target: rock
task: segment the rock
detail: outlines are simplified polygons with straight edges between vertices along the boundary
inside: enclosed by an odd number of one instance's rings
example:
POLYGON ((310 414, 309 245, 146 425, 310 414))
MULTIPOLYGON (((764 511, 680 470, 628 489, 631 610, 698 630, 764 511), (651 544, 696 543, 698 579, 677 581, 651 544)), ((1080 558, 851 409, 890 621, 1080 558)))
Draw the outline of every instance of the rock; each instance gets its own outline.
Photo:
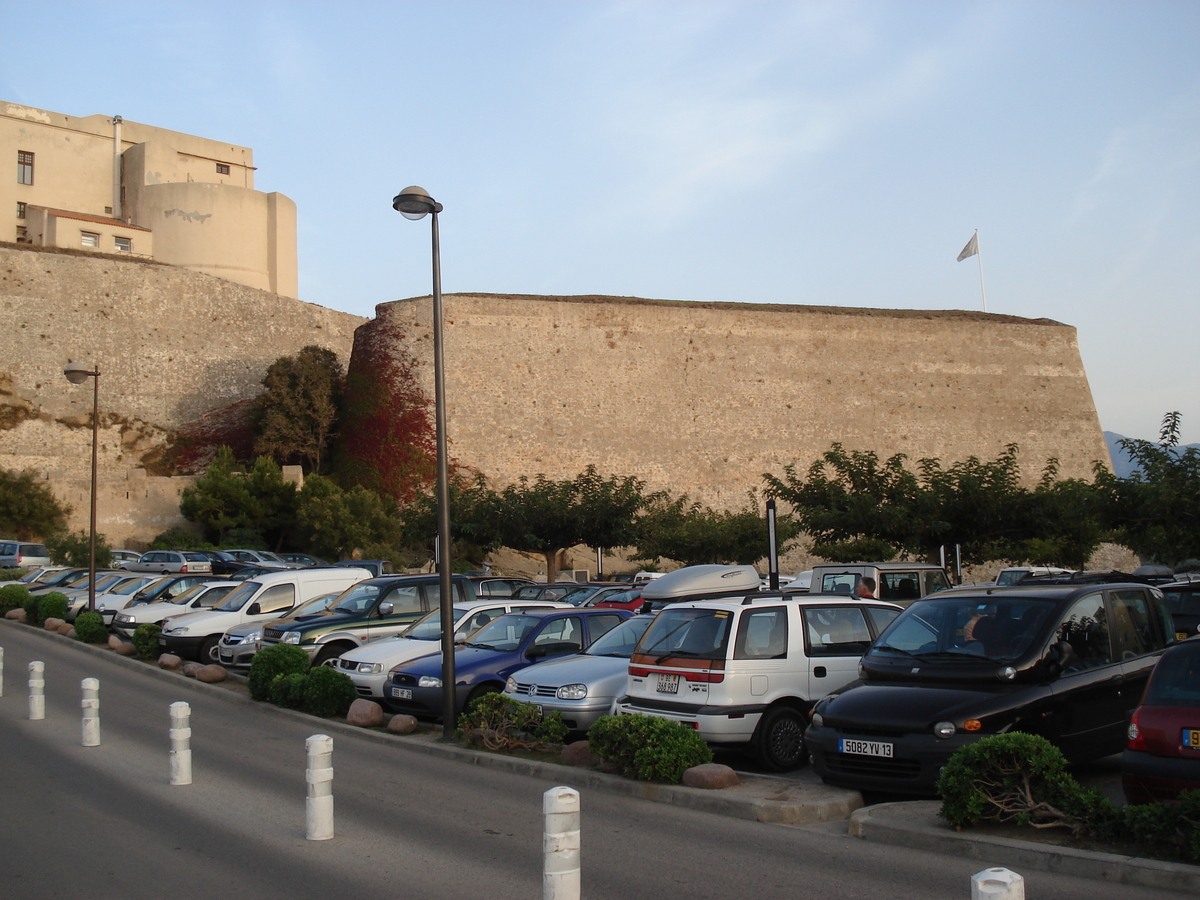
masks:
POLYGON ((685 771, 682 778, 683 784, 692 787, 707 789, 722 789, 739 784, 739 779, 735 771, 728 766, 712 763, 691 767, 685 771))
POLYGON ((383 710, 380 704, 370 700, 360 698, 353 701, 347 713, 346 718, 347 723, 353 725, 361 727, 374 727, 383 724, 383 710))
POLYGON ((199 670, 203 668, 202 664, 195 662, 185 662, 183 665, 181 670, 183 675, 194 678, 199 670))
POLYGON ((57 627, 56 631, 60 634, 70 636, 74 631, 74 627, 68 623, 64 622, 57 627))
POLYGON ((126 656, 133 656, 137 654, 137 648, 131 643, 118 641, 118 645, 113 648, 119 655, 126 656))
POLYGON ((620 774, 620 770, 618 766, 615 762, 604 760, 602 760, 599 766, 600 771, 609 774, 620 774))
POLYGON ((417 719, 412 716, 403 714, 393 715, 387 725, 387 730, 392 733, 401 734, 411 734, 417 729, 418 725, 417 719))
POLYGON ((196 672, 194 677, 198 681, 206 683, 217 683, 226 680, 227 676, 226 670, 220 665, 213 664, 200 666, 196 672))
POLYGON ((22 608, 15 608, 5 613, 5 618, 22 623, 26 622, 26 611, 22 608))
POLYGON ((66 624, 64 619, 53 617, 48 617, 43 623, 43 629, 50 631, 58 631, 60 625, 66 624))
POLYGON ((162 653, 157 661, 160 668, 172 671, 179 671, 183 666, 184 662, 181 657, 173 654, 162 653))
POLYGON ((77 633, 74 627, 72 625, 66 633, 66 636, 71 639, 77 639, 78 637, 77 633))
POLYGON ((591 752, 588 741, 580 740, 564 746, 561 753, 561 760, 564 764, 585 767, 599 766, 603 761, 601 757, 591 752))
POLYGON ((118 635, 110 635, 107 640, 107 644, 110 649, 117 650, 124 642, 118 635))

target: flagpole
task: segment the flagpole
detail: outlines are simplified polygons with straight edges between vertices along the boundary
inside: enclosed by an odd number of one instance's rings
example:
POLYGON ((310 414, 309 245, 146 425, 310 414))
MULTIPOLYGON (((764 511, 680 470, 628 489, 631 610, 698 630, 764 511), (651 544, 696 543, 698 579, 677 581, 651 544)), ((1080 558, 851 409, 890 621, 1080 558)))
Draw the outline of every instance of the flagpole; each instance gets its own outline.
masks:
POLYGON ((975 230, 976 246, 976 254, 978 261, 979 271, 981 286, 981 291, 983 307, 983 311, 987 312, 986 290, 984 284, 984 279, 982 263, 982 254, 980 245, 978 241, 978 229, 975 230))

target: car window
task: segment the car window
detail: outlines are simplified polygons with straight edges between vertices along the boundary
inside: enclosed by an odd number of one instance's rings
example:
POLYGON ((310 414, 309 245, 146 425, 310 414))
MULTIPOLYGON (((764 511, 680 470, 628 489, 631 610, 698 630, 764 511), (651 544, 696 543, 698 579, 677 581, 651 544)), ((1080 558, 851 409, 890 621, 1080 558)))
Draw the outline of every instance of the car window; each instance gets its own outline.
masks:
POLYGON ((488 624, 494 619, 504 614, 505 610, 501 608, 488 608, 475 611, 459 626, 456 636, 463 637, 472 634, 488 624))
POLYGON ((856 573, 827 573, 823 574, 819 593, 837 593, 852 594, 859 577, 856 573))
POLYGON ((673 655, 712 659, 725 659, 732 615, 726 610, 698 609, 693 608, 673 609, 668 607, 655 618, 639 645, 639 652, 660 658, 673 655))
POLYGON ((898 610, 881 607, 867 607, 866 612, 874 627, 876 634, 881 634, 901 612, 898 610))
POLYGON ((950 585, 944 572, 940 570, 927 570, 922 573, 922 577, 925 583, 925 587, 924 591, 925 595, 933 594, 950 588, 950 585))
POLYGON ((872 640, 862 608, 850 606, 840 607, 806 607, 802 610, 805 620, 809 656, 851 656, 862 655, 870 645, 872 640))
POLYGON ((776 608, 758 609, 744 613, 739 622, 734 648, 734 659, 764 659, 785 658, 787 654, 788 633, 787 610, 781 606, 776 608))
POLYGON ((1157 663, 1149 682, 1142 704, 1152 706, 1200 707, 1200 643, 1191 643, 1168 650, 1157 663))
MULTIPOLYGON (((391 615, 402 615, 422 612, 422 605, 420 591, 420 585, 413 584, 411 585, 401 585, 384 595, 381 602, 391 602, 393 607, 391 615)), ((428 584, 425 588, 432 587, 428 584)))
POLYGON ((622 622, 622 618, 618 615, 601 614, 596 616, 590 616, 588 625, 590 640, 594 641, 610 631, 622 622))
POLYGON ((274 613, 289 609, 295 604, 295 586, 290 583, 271 586, 257 600, 261 614, 274 613))
POLYGON ((1112 631, 1116 656, 1120 659, 1131 659, 1159 648, 1162 644, 1155 634, 1155 628, 1149 609, 1146 594, 1140 590, 1115 590, 1110 593, 1110 601, 1112 609, 1112 631))
POLYGON ((548 621, 535 637, 531 645, 531 650, 542 655, 554 655, 581 651, 583 642, 582 624, 578 616, 569 616, 548 621))
POLYGON ((234 585, 228 585, 214 587, 206 590, 199 596, 198 606, 202 608, 212 608, 221 601, 221 599, 234 589, 234 585))
POLYGON ((1079 671, 1112 663, 1108 620, 1102 594, 1096 593, 1078 600, 1066 613, 1058 630, 1058 639, 1069 643, 1074 651, 1073 658, 1065 668, 1066 672, 1079 671))
POLYGON ((625 620, 618 626, 610 630, 590 644, 586 652, 589 656, 603 656, 624 658, 629 659, 639 640, 653 620, 648 616, 641 616, 625 620))
POLYGON ((473 636, 471 644, 501 651, 512 651, 517 649, 525 638, 537 627, 541 624, 542 618, 511 613, 499 617, 490 623, 473 636))
POLYGON ((346 591, 338 600, 335 606, 336 610, 353 613, 363 612, 371 607, 382 589, 381 584, 364 582, 356 585, 346 591))
POLYGON ((915 600, 921 596, 919 586, 919 574, 915 571, 910 572, 889 572, 880 574, 879 599, 893 601, 915 600))

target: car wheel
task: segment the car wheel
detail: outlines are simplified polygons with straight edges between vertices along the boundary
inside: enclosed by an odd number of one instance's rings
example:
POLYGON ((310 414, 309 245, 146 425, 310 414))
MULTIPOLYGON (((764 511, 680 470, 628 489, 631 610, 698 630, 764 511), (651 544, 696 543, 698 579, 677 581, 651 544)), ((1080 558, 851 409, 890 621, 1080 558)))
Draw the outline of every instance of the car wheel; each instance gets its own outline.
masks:
POLYGON ((220 635, 212 635, 204 639, 200 646, 198 653, 199 662, 206 665, 213 664, 219 664, 218 650, 218 646, 220 635))
POLYGON ((807 757, 804 733, 806 724, 803 715, 792 707, 780 706, 768 710, 760 721, 752 741, 753 755, 759 764, 772 771, 788 771, 800 767, 807 757))
POLYGON ((312 664, 315 667, 325 664, 329 659, 336 658, 353 647, 345 644, 337 644, 325 646, 316 654, 312 664))

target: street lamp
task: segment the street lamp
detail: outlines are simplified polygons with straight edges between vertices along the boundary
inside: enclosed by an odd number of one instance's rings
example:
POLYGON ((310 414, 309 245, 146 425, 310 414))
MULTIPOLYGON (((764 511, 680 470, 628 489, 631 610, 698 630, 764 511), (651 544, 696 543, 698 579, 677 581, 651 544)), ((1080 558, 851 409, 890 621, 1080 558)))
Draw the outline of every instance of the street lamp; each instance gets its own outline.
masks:
POLYGON ((450 546, 449 480, 443 348, 443 322, 441 288, 439 232, 437 215, 443 208, 420 186, 408 186, 393 199, 393 207, 406 218, 415 221, 431 214, 435 398, 436 490, 438 514, 437 554, 440 590, 442 675, 443 740, 453 740, 456 721, 456 676, 454 652, 454 627, 450 546))
POLYGON ((90 377, 94 379, 92 426, 92 444, 90 498, 88 610, 95 611, 95 570, 97 517, 97 470, 98 448, 98 385, 100 373, 98 369, 92 370, 83 364, 69 360, 64 370, 65 377, 73 384, 80 384, 90 377))

